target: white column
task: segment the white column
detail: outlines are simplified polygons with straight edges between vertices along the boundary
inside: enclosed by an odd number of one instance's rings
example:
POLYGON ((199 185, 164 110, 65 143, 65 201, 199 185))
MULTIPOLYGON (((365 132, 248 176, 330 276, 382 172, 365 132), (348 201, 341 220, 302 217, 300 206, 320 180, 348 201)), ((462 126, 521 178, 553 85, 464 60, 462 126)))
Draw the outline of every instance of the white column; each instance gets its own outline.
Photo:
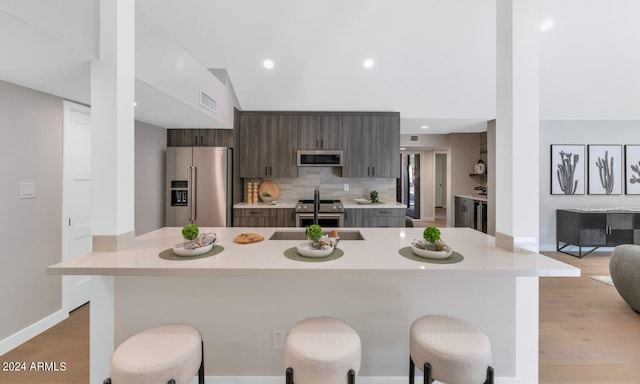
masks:
POLYGON ((91 70, 92 143, 93 195, 93 218, 94 250, 117 250, 131 243, 134 236, 134 104, 135 62, 135 2, 130 0, 100 0, 100 59, 93 62, 91 70))
POLYGON ((537 0, 497 0, 497 78, 496 145, 496 245, 510 250, 521 248, 537 251, 539 238, 539 91, 539 21, 537 0))

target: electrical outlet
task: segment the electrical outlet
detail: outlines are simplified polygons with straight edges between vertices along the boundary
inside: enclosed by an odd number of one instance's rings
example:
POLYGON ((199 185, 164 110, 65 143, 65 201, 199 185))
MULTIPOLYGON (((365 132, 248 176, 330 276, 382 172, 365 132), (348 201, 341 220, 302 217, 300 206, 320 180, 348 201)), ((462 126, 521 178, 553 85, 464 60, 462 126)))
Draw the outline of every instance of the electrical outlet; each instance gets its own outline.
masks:
POLYGON ((272 348, 275 349, 284 349, 285 340, 286 334, 285 330, 277 329, 279 330, 273 330, 272 339, 272 348))
POLYGON ((347 192, 349 191, 349 185, 350 184, 346 183, 344 185, 344 191, 347 192))

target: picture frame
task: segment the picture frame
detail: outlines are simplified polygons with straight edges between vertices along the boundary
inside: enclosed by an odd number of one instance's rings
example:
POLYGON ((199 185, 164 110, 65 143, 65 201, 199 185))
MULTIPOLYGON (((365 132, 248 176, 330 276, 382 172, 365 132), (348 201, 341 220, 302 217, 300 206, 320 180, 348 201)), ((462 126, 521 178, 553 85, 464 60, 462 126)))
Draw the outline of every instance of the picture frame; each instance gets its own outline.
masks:
POLYGON ((622 145, 588 145, 588 194, 593 195, 621 195, 623 182, 622 175, 622 166, 623 162, 622 153, 622 145))
POLYGON ((550 146, 551 160, 551 184, 551 195, 585 195, 585 145, 563 144, 553 144, 550 146))
POLYGON ((625 194, 630 195, 640 195, 640 145, 625 145, 625 194))

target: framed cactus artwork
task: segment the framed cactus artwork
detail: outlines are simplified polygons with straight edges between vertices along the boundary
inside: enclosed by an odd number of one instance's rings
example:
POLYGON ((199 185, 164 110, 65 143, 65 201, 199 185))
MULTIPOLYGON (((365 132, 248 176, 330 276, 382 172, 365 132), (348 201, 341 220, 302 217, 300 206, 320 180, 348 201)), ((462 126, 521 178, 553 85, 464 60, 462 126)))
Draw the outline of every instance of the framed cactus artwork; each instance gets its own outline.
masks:
POLYGON ((551 147, 551 194, 556 195, 584 195, 585 191, 585 145, 561 145, 553 144, 551 147))
POLYGON ((625 145, 625 193, 629 195, 636 195, 640 194, 640 145, 625 145))
POLYGON ((622 177, 622 164, 623 162, 621 145, 588 145, 588 194, 593 195, 618 195, 622 193, 623 180, 622 177))

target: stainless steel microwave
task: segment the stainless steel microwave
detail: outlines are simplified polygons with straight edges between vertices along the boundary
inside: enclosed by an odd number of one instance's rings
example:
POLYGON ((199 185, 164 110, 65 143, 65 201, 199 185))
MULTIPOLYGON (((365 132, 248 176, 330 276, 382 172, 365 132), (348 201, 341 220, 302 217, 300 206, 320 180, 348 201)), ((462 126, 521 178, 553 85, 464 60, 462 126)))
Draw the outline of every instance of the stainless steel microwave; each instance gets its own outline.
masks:
POLYGON ((297 166, 320 166, 341 167, 343 164, 343 150, 297 150, 297 166))

